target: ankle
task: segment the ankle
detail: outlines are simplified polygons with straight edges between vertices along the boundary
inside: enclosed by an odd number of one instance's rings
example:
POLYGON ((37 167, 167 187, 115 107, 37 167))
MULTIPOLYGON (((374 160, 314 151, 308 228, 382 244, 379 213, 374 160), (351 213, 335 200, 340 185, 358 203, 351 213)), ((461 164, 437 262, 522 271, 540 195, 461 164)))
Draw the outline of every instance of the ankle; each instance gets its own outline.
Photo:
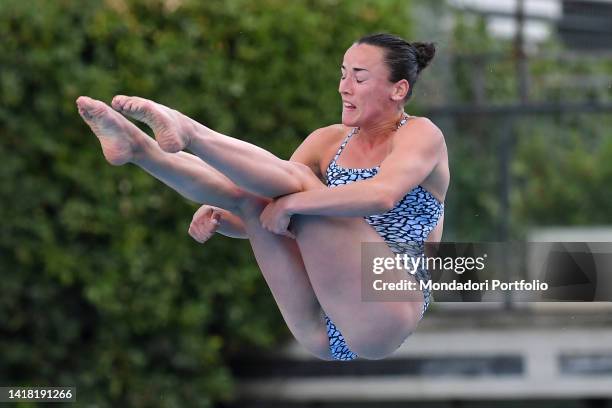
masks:
POLYGON ((205 136, 207 128, 196 121, 181 113, 175 111, 176 118, 179 125, 179 131, 185 143, 183 150, 186 150, 192 147, 194 140, 202 137, 203 134, 205 136))
POLYGON ((150 158, 154 155, 156 151, 160 150, 159 147, 155 141, 148 137, 134 138, 130 143, 132 148, 132 158, 128 161, 134 164, 142 163, 150 158))
POLYGON ((199 151, 203 151, 212 140, 211 138, 214 133, 213 130, 190 118, 182 114, 182 127, 185 138, 186 145, 185 149, 190 148, 199 151))

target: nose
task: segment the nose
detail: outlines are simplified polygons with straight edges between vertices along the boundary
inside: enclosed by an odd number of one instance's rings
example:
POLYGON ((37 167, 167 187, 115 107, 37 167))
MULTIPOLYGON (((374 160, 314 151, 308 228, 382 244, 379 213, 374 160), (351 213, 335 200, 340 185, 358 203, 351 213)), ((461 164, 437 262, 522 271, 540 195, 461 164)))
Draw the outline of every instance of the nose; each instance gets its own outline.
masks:
POLYGON ((339 86, 338 90, 341 95, 349 94, 352 93, 352 88, 350 79, 347 77, 344 79, 341 78, 339 82, 339 86))

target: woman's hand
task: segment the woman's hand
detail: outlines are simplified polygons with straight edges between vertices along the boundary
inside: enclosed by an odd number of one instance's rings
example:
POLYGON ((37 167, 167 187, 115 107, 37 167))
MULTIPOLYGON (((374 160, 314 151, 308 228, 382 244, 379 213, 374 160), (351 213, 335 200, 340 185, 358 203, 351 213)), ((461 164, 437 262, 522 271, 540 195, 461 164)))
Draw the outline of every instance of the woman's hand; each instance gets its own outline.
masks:
POLYGON ((203 205, 197 210, 192 219, 188 232, 190 236, 200 243, 203 243, 212 237, 217 230, 219 226, 222 213, 218 208, 207 205, 203 205))
POLYGON ((263 228, 273 233, 286 236, 295 239, 295 235, 288 230, 291 219, 291 215, 287 210, 286 205, 287 196, 285 196, 270 202, 261 213, 260 217, 260 221, 263 228))

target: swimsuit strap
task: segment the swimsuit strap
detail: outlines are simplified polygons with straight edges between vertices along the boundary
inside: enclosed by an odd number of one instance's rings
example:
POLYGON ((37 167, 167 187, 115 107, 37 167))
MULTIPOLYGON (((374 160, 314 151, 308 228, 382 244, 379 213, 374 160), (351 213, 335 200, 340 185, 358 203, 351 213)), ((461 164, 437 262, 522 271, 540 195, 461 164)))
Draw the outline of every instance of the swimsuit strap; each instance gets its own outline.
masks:
POLYGON ((357 132, 359 128, 353 128, 348 134, 338 149, 332 161, 332 163, 336 163, 337 160, 347 144, 350 138, 357 132))
MULTIPOLYGON (((359 132, 359 128, 357 127, 351 130, 340 146, 335 155, 332 161, 332 163, 336 163, 337 160, 349 141, 352 136, 359 132)), ((409 119, 409 115, 408 115, 404 112, 402 116, 402 118, 397 125, 396 130, 403 126, 408 120, 409 119)))
POLYGON ((398 124, 396 130, 403 126, 408 120, 410 117, 409 115, 404 112, 403 113, 402 118, 398 124))

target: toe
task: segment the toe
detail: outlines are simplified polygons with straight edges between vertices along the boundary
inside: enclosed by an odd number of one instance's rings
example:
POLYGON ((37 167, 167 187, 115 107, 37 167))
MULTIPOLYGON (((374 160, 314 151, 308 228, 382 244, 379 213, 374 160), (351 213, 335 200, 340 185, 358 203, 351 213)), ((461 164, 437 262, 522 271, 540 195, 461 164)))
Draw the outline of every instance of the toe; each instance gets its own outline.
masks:
POLYGON ((79 113, 82 117, 84 119, 87 121, 89 121, 93 118, 92 117, 88 111, 86 109, 79 107, 78 110, 79 113))
POLYGON ((93 116, 93 111, 94 107, 93 100, 90 98, 84 97, 80 97, 77 101, 77 106, 79 114, 85 119, 87 120, 91 120, 93 116))
POLYGON ((86 96, 80 96, 76 99, 76 103, 79 107, 86 104, 92 100, 92 99, 86 96))
POLYGON ((86 96, 80 96, 76 101, 77 106, 79 109, 79 111, 84 110, 89 110, 93 107, 94 103, 93 99, 86 96))
POLYGON ((97 118, 101 118, 107 114, 108 110, 108 106, 100 101, 89 98, 85 99, 87 100, 78 101, 78 110, 82 117, 88 120, 91 120, 97 118))
POLYGON ((127 96, 123 95, 117 95, 112 99, 111 106, 116 110, 120 110, 124 107, 127 96))

